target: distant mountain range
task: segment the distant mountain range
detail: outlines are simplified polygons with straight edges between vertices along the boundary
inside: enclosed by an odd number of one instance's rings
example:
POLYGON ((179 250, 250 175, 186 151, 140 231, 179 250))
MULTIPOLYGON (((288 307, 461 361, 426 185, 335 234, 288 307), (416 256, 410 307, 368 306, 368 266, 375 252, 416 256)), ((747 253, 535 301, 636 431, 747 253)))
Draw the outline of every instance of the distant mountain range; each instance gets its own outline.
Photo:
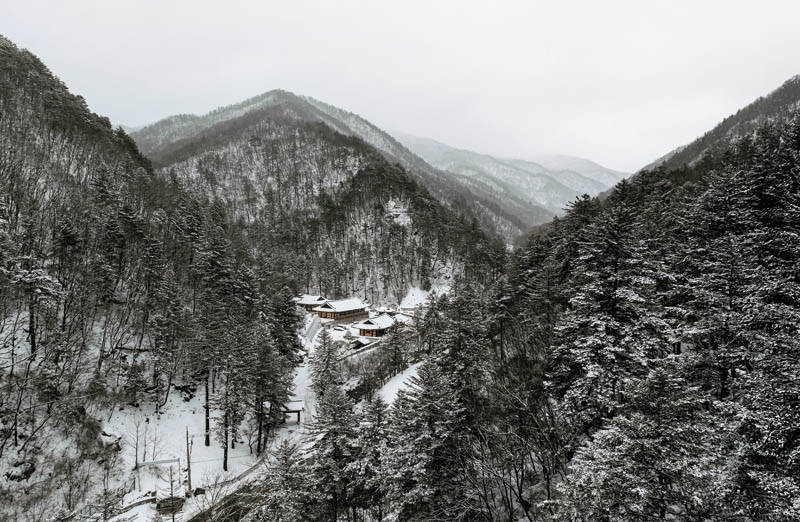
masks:
POLYGON ((236 104, 219 108, 201 116, 182 114, 169 117, 131 132, 140 149, 158 168, 176 160, 175 152, 182 149, 187 153, 195 153, 215 143, 212 128, 219 130, 218 125, 269 107, 281 107, 287 117, 306 122, 320 122, 345 135, 358 137, 381 152, 389 162, 400 164, 441 201, 457 212, 475 217, 484 228, 501 236, 510 244, 532 227, 547 222, 560 212, 569 201, 584 193, 592 195, 603 192, 627 174, 607 169, 588 160, 566 156, 549 156, 535 162, 516 159, 497 159, 490 156, 456 149, 429 139, 403 135, 398 139, 358 115, 309 97, 296 95, 282 90, 274 90, 236 104))
MULTIPOLYGON (((487 191, 507 202, 511 211, 515 211, 511 203, 517 203, 517 207, 531 206, 543 208, 555 215, 561 213, 565 205, 576 197, 585 193, 595 195, 611 187, 629 174, 611 170, 585 159, 566 156, 547 156, 538 161, 499 158, 467 150, 455 148, 431 139, 396 133, 401 142, 431 165, 461 179, 464 184, 474 187, 476 191, 487 191)), ((540 223, 528 223, 532 226, 540 223)), ((524 213, 519 216, 524 219, 524 213)))
POLYGON ((565 155, 542 155, 531 158, 538 164, 560 175, 567 175, 561 173, 575 172, 601 183, 609 187, 614 185, 624 178, 631 174, 607 168, 590 160, 583 158, 565 155))
MULTIPOLYGON (((169 117, 139 129, 131 134, 141 149, 158 167, 174 159, 171 152, 191 143, 191 147, 204 147, 203 142, 207 142, 209 147, 214 140, 214 126, 271 107, 279 107, 287 117, 298 121, 323 123, 341 134, 357 137, 375 148, 391 163, 398 163, 406 169, 438 199, 457 212, 477 218, 485 230, 489 230, 507 238, 517 237, 527 229, 528 222, 505 210, 500 201, 481 197, 446 174, 434 168, 410 151, 387 133, 359 116, 308 97, 300 96, 281 90, 273 90, 237 104, 219 108, 201 116, 182 114, 169 117)), ((552 217, 551 213, 539 208, 530 210, 530 219, 543 223, 552 217)))

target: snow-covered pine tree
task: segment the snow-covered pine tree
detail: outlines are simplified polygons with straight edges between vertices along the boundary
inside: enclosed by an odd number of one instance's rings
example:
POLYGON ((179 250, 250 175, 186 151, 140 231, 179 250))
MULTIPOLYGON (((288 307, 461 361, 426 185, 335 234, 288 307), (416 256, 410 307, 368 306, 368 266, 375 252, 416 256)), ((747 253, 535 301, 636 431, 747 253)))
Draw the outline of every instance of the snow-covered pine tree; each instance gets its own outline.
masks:
POLYGON ((185 318, 181 308, 179 286, 173 269, 169 265, 160 276, 153 300, 154 309, 148 320, 148 326, 151 331, 151 351, 153 358, 153 384, 155 388, 154 402, 158 411, 168 400, 170 390, 184 355, 181 343, 183 334, 181 326, 185 318))
POLYGON ((479 292, 472 287, 464 287, 453 300, 443 299, 439 304, 444 314, 435 330, 431 332, 433 349, 427 360, 439 367, 439 372, 447 376, 462 410, 470 417, 478 415, 482 403, 481 399, 488 359, 487 355, 491 349, 489 326, 490 318, 486 316, 486 306, 479 292))
POLYGON ((697 319, 690 325, 684 322, 683 329, 688 331, 687 339, 706 355, 710 383, 714 382, 717 398, 727 398, 736 384, 735 377, 745 367, 747 341, 740 326, 747 283, 751 275, 747 258, 742 255, 743 234, 751 220, 750 211, 753 201, 748 189, 742 186, 744 172, 737 163, 722 166, 708 175, 708 189, 699 199, 695 212, 690 255, 683 265, 684 270, 690 274, 686 291, 690 298, 688 305, 697 319))
POLYGON ((278 291, 271 295, 266 306, 269 315, 273 320, 272 333, 275 344, 283 358, 294 365, 299 364, 300 360, 299 352, 302 346, 299 341, 297 333, 302 325, 302 316, 298 313, 298 309, 293 300, 294 295, 288 287, 284 286, 278 291))
POLYGON ((424 363, 408 392, 401 390, 394 402, 391 412, 387 449, 385 454, 388 494, 391 504, 391 518, 398 520, 456 520, 470 516, 474 507, 465 487, 461 451, 467 444, 467 428, 465 412, 456 390, 446 374, 435 363, 424 363))
POLYGON ((306 481, 306 475, 299 462, 299 452, 298 447, 285 440, 280 443, 271 460, 257 494, 256 506, 248 516, 248 520, 255 522, 299 522, 308 520, 307 505, 308 487, 306 481))
POLYGON ((274 427, 284 419, 283 407, 289 400, 293 386, 292 371, 294 367, 275 345, 275 323, 263 315, 259 316, 251 327, 251 339, 248 349, 248 361, 246 370, 248 378, 249 394, 252 398, 253 413, 257 427, 257 444, 256 451, 260 455, 265 445, 265 439, 271 434, 274 427))
POLYGON ((550 388, 571 412, 578 431, 588 430, 613 413, 624 400, 625 390, 631 379, 646 375, 649 359, 663 356, 669 349, 665 326, 654 311, 652 267, 648 266, 643 246, 636 234, 637 227, 630 186, 624 181, 617 185, 613 198, 609 199, 608 206, 595 222, 581 230, 579 257, 574 267, 569 308, 563 314, 557 327, 559 345, 554 349, 552 369, 548 377, 550 388))
POLYGON ((720 426, 709 409, 705 395, 680 376, 688 371, 679 367, 694 362, 671 358, 657 362, 647 375, 632 382, 628 389, 626 407, 576 453, 570 464, 570 472, 563 486, 565 515, 575 520, 642 521, 655 519, 712 520, 721 513, 719 502, 724 485, 728 427, 720 426))
POLYGON ((309 450, 310 463, 308 488, 311 493, 311 506, 317 509, 319 518, 335 522, 350 509, 353 491, 352 465, 354 457, 353 441, 356 427, 352 401, 348 399, 340 386, 332 383, 328 385, 319 400, 315 417, 309 432, 313 442, 309 450))
POLYGON ((339 359, 341 357, 339 344, 333 340, 327 328, 322 327, 320 332, 318 341, 310 362, 310 371, 312 379, 312 388, 320 399, 324 396, 329 386, 338 386, 341 378, 341 369, 339 359))
POLYGON ((356 429, 354 438, 351 442, 353 449, 352 461, 348 466, 348 473, 352 477, 351 490, 351 504, 354 509, 358 509, 368 514, 374 520, 383 520, 388 511, 384 462, 383 455, 386 449, 389 412, 386 404, 380 396, 375 396, 372 400, 365 404, 361 419, 356 429))

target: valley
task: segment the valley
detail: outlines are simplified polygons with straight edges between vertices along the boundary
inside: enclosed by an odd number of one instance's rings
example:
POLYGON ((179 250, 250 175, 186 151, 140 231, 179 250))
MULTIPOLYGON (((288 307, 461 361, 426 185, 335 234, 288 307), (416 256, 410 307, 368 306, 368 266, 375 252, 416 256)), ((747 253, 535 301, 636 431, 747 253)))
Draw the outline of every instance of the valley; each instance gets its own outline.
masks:
MULTIPOLYGON (((629 174, 579 156, 533 153, 563 143, 622 164, 665 131, 643 116, 633 131, 618 122, 663 103, 662 118, 692 86, 676 80, 667 96, 653 84, 628 105, 616 94, 627 86, 621 71, 641 71, 652 57, 585 79, 543 72, 558 65, 518 54, 509 76, 477 65, 504 61, 495 39, 511 46, 545 30, 545 23, 507 32, 505 19, 486 49, 458 63, 459 45, 428 49, 438 38, 402 41, 402 49, 425 48, 419 75, 388 74, 380 50, 400 12, 374 20, 374 34, 344 61, 309 35, 314 16, 285 23, 284 39, 306 35, 310 61, 292 64, 293 89, 308 75, 322 92, 373 110, 374 121, 419 122, 417 133, 388 132, 360 115, 305 94, 276 89, 212 109, 253 86, 271 85, 299 44, 273 41, 262 63, 246 53, 284 9, 271 11, 255 32, 242 29, 264 12, 248 5, 227 28, 196 26, 214 37, 214 49, 171 28, 153 39, 167 50, 192 43, 191 56, 150 77, 150 41, 138 40, 125 72, 158 109, 134 96, 123 103, 168 116, 144 125, 122 126, 92 109, 115 97, 87 99, 72 90, 36 54, 0 35, 0 520, 32 522, 291 522, 792 521, 800 519, 800 78, 796 76, 732 114, 705 133, 629 174), (419 87, 445 93, 439 100, 398 96, 419 87), (479 143, 480 153, 421 136, 452 136, 452 143, 479 143), (516 81, 534 87, 551 81, 540 99, 516 88, 516 81), (628 137, 622 147, 607 129, 628 137)), ((615 35, 605 29, 600 38, 566 47, 568 68, 585 53, 593 64, 618 56, 601 50, 615 35)), ((117 41, 109 38, 82 49, 99 71, 98 53, 117 41)), ((367 33, 338 31, 339 11, 331 14, 338 46, 367 33)), ((74 53, 51 61, 55 71, 88 57, 74 53)), ((155 28, 176 15, 167 8, 147 20, 155 28)), ((431 24, 427 36, 457 29, 431 24)))

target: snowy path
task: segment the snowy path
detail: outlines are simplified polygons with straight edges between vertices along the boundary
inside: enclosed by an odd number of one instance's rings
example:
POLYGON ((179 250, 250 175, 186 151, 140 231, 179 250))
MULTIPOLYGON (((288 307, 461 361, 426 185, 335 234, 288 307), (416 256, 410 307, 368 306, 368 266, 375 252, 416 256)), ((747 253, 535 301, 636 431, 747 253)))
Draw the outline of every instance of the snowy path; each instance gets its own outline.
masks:
MULTIPOLYGON (((298 426, 295 420, 287 420, 286 424, 276 432, 268 448, 260 459, 246 472, 237 477, 218 486, 225 489, 220 496, 225 497, 236 495, 238 491, 259 477, 265 469, 265 462, 283 441, 288 441, 302 446, 308 443, 306 425, 312 419, 315 412, 316 400, 315 395, 311 388, 311 378, 308 363, 315 346, 316 329, 309 329, 305 330, 304 344, 307 354, 303 363, 296 370, 294 381, 294 391, 293 398, 303 402, 304 410, 301 416, 301 422, 298 426)), ((184 520, 194 519, 198 520, 202 519, 201 513, 208 508, 210 497, 214 496, 216 492, 208 491, 205 496, 188 499, 183 512, 184 520)))
MULTIPOLYGON (((262 475, 267 460, 280 443, 288 440, 304 449, 312 443, 306 428, 316 413, 316 396, 312 389, 309 362, 315 350, 320 321, 308 316, 302 330, 303 344, 306 354, 303 363, 295 370, 293 399, 303 403, 300 425, 288 415, 287 423, 277 430, 261 458, 250 455, 247 444, 239 444, 229 454, 229 473, 222 475, 218 470, 221 465, 221 450, 216 443, 206 448, 201 440, 204 431, 203 398, 202 393, 184 404, 176 392, 160 420, 172 427, 161 433, 171 442, 164 454, 172 455, 182 450, 181 458, 185 457, 185 426, 193 436, 192 459, 193 487, 204 486, 207 494, 188 498, 181 514, 181 520, 202 520, 210 505, 228 502, 249 489, 251 484, 262 475)), ((399 390, 408 386, 411 378, 416 375, 421 363, 416 363, 391 379, 377 392, 391 406, 399 390)), ((154 505, 139 506, 132 511, 111 520, 121 522, 135 512, 139 515, 138 520, 150 520, 155 513, 154 505)), ((403 301, 409 309, 416 309, 430 293, 413 288, 403 301)), ((126 416, 120 415, 114 420, 118 426, 123 423, 126 416)), ((333 332, 335 338, 345 335, 338 330, 333 332)), ((368 352, 381 343, 377 343, 363 351, 368 352)), ((350 355, 364 355, 361 351, 350 355)))

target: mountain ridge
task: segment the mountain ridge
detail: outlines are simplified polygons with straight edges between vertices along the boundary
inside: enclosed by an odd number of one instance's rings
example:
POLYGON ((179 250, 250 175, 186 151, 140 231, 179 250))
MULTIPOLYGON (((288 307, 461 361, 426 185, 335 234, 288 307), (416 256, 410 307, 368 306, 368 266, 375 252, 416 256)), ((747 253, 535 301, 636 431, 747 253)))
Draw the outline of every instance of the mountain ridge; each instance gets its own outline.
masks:
POLYGON ((490 191, 483 190, 479 184, 471 183, 434 168, 389 134, 355 113, 341 109, 307 96, 300 96, 284 90, 272 90, 239 103, 217 108, 203 115, 174 115, 145 126, 131 134, 143 152, 157 164, 165 148, 183 140, 199 135, 213 126, 267 107, 283 105, 287 114, 301 120, 320 122, 345 135, 357 136, 381 152, 390 162, 402 165, 444 204, 460 213, 477 218, 485 230, 501 235, 511 243, 530 228, 531 223, 544 223, 552 218, 553 212, 517 199, 513 205, 516 209, 512 211, 504 201, 490 191))
MULTIPOLYGON (((611 186, 581 173, 571 170, 551 170, 540 164, 529 160, 497 157, 487 154, 454 147, 433 139, 402 133, 397 133, 398 138, 413 151, 437 168, 487 183, 499 192, 499 196, 508 201, 517 199, 523 194, 531 199, 530 203, 547 209, 555 215, 561 213, 566 205, 575 198, 585 193, 596 195, 611 186)), ((588 162, 600 169, 604 168, 592 162, 588 162)), ((529 223, 534 226, 542 223, 529 223)), ((625 173, 618 173, 621 178, 625 173)))
POLYGON ((710 130, 689 143, 679 146, 641 168, 640 171, 651 170, 661 167, 671 170, 679 168, 685 165, 690 167, 701 161, 705 155, 712 153, 717 149, 722 149, 737 139, 753 131, 762 123, 783 118, 793 110, 800 107, 800 74, 791 77, 767 95, 758 97, 752 102, 726 117, 710 130))
POLYGON ((553 154, 551 155, 537 155, 532 157, 532 161, 541 165, 550 170, 576 172, 584 176, 589 177, 605 184, 610 187, 630 175, 630 173, 608 168, 590 159, 570 155, 560 154, 553 154))

